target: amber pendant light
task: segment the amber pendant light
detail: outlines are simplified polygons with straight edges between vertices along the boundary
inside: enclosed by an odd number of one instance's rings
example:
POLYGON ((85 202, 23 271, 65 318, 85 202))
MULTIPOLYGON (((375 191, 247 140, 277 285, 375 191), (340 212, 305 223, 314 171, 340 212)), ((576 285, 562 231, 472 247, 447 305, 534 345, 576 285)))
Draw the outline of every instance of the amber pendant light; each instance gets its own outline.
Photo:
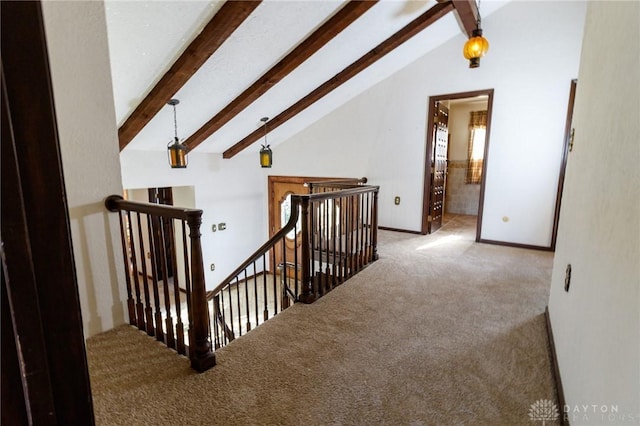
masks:
POLYGON ((264 117, 260 119, 264 124, 265 138, 264 143, 261 148, 259 153, 260 155, 260 164, 262 168, 271 168, 272 164, 272 151, 267 143, 267 122, 269 119, 268 117, 264 117))
POLYGON ((472 35, 465 44, 463 50, 464 57, 469 61, 469 68, 476 68, 480 66, 480 58, 485 55, 489 48, 489 43, 486 38, 483 37, 483 32, 481 26, 480 12, 478 3, 478 18, 476 28, 472 33, 472 35))
POLYGON ((188 163, 186 155, 187 155, 188 150, 185 144, 180 143, 177 132, 177 128, 176 105, 180 103, 178 99, 171 99, 167 104, 173 106, 174 118, 174 140, 167 145, 168 159, 171 168, 186 168, 188 163))

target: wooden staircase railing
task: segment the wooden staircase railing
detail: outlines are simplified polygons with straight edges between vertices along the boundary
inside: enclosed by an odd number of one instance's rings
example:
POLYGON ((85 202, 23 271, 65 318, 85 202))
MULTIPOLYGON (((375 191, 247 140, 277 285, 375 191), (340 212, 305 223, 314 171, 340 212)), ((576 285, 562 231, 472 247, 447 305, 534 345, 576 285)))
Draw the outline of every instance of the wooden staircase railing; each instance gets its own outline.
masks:
POLYGON ((295 301, 311 303, 377 259, 377 199, 379 187, 359 185, 363 181, 350 179, 307 184, 312 194, 291 195, 291 210, 288 223, 237 268, 214 289, 206 294, 212 312, 211 333, 215 348, 221 347, 276 315, 295 301), (280 254, 278 263, 276 253, 280 254))
POLYGON ((377 211, 378 187, 361 185, 362 180, 342 180, 309 184, 310 194, 292 195, 289 222, 213 290, 206 293, 200 233, 202 211, 155 204, 126 201, 120 196, 112 195, 105 200, 106 209, 118 213, 126 272, 127 300, 130 323, 178 352, 189 356, 192 368, 201 373, 215 365, 214 349, 222 347, 276 315, 294 302, 310 303, 333 289, 377 259, 377 211), (185 321, 188 331, 185 337, 185 321))
POLYGON ((126 268, 125 275, 126 279, 128 310, 130 324, 134 325, 178 352, 189 356, 192 368, 200 372, 215 366, 215 356, 212 350, 209 331, 200 228, 202 221, 202 210, 186 209, 162 205, 127 201, 115 194, 104 200, 108 210, 119 214, 122 245, 126 268), (185 319, 188 331, 185 339, 185 319))

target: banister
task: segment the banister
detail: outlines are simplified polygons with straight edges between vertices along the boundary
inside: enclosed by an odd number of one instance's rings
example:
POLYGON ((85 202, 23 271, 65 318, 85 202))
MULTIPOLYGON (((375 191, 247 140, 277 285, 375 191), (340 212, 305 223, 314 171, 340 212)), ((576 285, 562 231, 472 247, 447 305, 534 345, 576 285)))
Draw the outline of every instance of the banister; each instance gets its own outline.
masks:
POLYGON ((201 217, 203 212, 202 210, 198 209, 182 208, 173 206, 157 204, 137 202, 126 200, 121 196, 117 195, 111 195, 105 199, 105 205, 108 210, 112 212, 116 212, 125 210, 142 213, 167 217, 184 220, 189 220, 190 218, 201 217))
MULTIPOLYGON (((191 277, 185 277, 190 283, 189 301, 188 305, 190 325, 189 336, 189 356, 192 368, 199 372, 204 372, 215 365, 215 356, 208 333, 209 329, 209 318, 206 295, 206 290, 200 227, 202 223, 202 210, 147 203, 135 202, 124 200, 122 196, 112 195, 105 199, 105 206, 109 211, 118 213, 121 217, 121 233, 125 262, 129 261, 125 247, 126 241, 121 212, 125 212, 129 222, 131 212, 137 213, 139 223, 140 213, 146 214, 149 228, 149 240, 152 241, 151 227, 158 231, 162 219, 183 221, 183 236, 185 222, 189 229, 190 251, 190 262, 189 268, 191 277)), ((174 347, 172 319, 167 312, 166 326, 167 346, 174 347)), ((162 259, 163 278, 166 292, 167 288, 168 275, 166 265, 162 259)), ((155 325, 161 336, 162 318, 160 311, 158 311, 155 325)), ((129 272, 127 269, 127 283, 129 300, 131 298, 129 272)), ((154 270, 156 255, 153 249, 150 251, 154 270)), ((140 227, 137 235, 142 245, 143 241, 140 227)), ((174 287, 178 286, 174 269, 172 272, 174 279, 174 287)), ((176 256, 172 250, 173 264, 175 269, 176 256)), ((134 272, 137 284, 138 272, 134 268, 134 272)), ((135 251, 132 247, 132 257, 135 261, 135 251)), ((167 293, 165 295, 165 305, 169 301, 167 293)), ((132 317, 131 302, 129 302, 130 317, 132 317)), ((171 221, 168 229, 173 229, 171 221)), ((154 286, 157 280, 154 273, 154 286)), ((144 316, 141 310, 140 319, 144 316)), ((140 320, 139 328, 144 321, 140 320)), ((177 347, 178 351, 184 350, 177 347)))
MULTIPOLYGON (((279 240, 287 234, 290 230, 294 228, 297 222, 297 215, 292 214, 289 219, 286 225, 281 229, 249 257, 237 268, 230 274, 216 287, 207 293, 207 300, 211 300, 214 296, 217 293, 222 289, 235 277, 244 270, 261 256, 275 244, 279 240)), ((296 201, 292 195, 292 200, 291 211, 297 210, 300 201, 296 199, 296 201)))

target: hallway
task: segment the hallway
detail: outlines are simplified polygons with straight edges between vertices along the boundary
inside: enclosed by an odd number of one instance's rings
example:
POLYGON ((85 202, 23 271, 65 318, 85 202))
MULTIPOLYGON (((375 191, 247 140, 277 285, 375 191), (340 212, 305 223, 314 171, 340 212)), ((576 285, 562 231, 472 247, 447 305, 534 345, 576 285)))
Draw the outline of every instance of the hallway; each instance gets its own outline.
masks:
POLYGON ((455 424, 530 424, 529 407, 537 400, 556 401, 543 314, 548 296, 553 253, 474 243, 475 216, 449 216, 440 230, 429 236, 379 231, 379 261, 311 305, 297 304, 261 326, 216 352, 218 365, 202 375, 191 371, 188 361, 127 325, 88 340, 88 350, 96 419, 98 425, 177 424, 455 424))

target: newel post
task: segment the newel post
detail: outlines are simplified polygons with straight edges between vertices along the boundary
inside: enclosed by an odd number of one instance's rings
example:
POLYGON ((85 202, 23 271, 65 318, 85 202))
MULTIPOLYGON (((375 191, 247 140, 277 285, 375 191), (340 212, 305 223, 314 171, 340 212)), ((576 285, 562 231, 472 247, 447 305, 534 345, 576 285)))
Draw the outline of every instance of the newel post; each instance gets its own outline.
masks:
POLYGON ((212 350, 211 343, 208 338, 208 318, 206 293, 200 228, 202 221, 202 211, 198 211, 188 216, 187 221, 190 230, 191 260, 192 287, 191 292, 191 303, 193 323, 189 325, 192 330, 193 341, 190 342, 189 354, 192 368, 199 372, 203 372, 209 369, 215 365, 215 355, 212 350))
POLYGON ((374 192, 373 210, 372 213, 373 216, 372 221, 372 260, 375 261, 379 258, 377 251, 378 229, 378 198, 379 188, 376 188, 374 192))
POLYGON ((311 303, 315 301, 316 297, 314 289, 312 277, 310 275, 310 235, 311 229, 309 221, 309 206, 310 202, 308 197, 301 197, 301 218, 302 228, 301 235, 302 239, 301 250, 301 292, 299 296, 299 301, 306 303, 311 303))

